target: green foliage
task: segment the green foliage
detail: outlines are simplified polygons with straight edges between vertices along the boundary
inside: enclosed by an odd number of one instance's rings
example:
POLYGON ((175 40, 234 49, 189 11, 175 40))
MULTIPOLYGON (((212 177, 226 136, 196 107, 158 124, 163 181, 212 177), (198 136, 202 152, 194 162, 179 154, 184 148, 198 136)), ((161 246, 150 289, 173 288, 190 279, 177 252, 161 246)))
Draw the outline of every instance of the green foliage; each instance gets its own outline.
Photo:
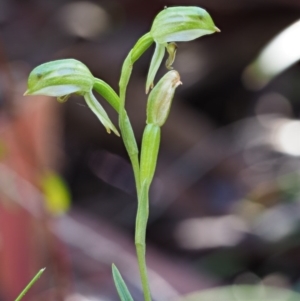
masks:
POLYGON ((16 301, 20 301, 25 295, 28 291, 33 285, 40 277, 45 270, 45 268, 44 268, 40 270, 33 278, 25 288, 15 300, 16 301))
POLYGON ((122 301, 133 301, 133 299, 122 277, 119 271, 115 265, 113 263, 112 267, 112 271, 114 282, 120 298, 121 300, 122 301))

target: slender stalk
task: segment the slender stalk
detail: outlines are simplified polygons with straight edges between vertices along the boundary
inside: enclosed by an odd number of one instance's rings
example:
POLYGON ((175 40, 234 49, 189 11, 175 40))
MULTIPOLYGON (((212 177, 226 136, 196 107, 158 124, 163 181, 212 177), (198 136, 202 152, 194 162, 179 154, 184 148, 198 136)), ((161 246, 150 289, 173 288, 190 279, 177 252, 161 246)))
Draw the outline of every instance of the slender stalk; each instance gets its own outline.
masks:
POLYGON ((140 168, 138 155, 139 153, 134 134, 127 114, 125 108, 125 103, 127 86, 131 75, 134 62, 148 49, 153 42, 152 36, 148 33, 139 39, 133 48, 126 57, 123 64, 119 83, 120 93, 119 118, 119 124, 121 131, 123 140, 132 164, 135 178, 138 200, 138 207, 136 219, 136 234, 135 243, 141 280, 145 301, 151 301, 151 297, 147 272, 145 253, 146 246, 145 241, 146 227, 148 216, 148 191, 141 192, 140 172, 140 168), (147 196, 143 196, 145 192, 147 196))
POLYGON ((149 213, 149 186, 145 183, 142 187, 140 197, 138 203, 138 207, 136 219, 136 223, 135 242, 140 274, 141 280, 144 296, 144 301, 151 301, 151 296, 149 283, 148 278, 146 262, 146 230, 149 213))
POLYGON ((139 183, 140 175, 140 168, 139 164, 138 153, 130 155, 128 152, 132 166, 134 174, 135 181, 137 193, 137 197, 139 200, 140 190, 140 181, 139 183))
POLYGON ((130 123, 127 113, 125 109, 125 103, 126 89, 131 73, 132 66, 131 63, 131 51, 125 60, 123 65, 121 78, 120 81, 120 94, 119 117, 119 124, 122 135, 123 142, 130 158, 133 167, 138 199, 139 197, 140 189, 139 160, 138 156, 139 152, 133 130, 130 123))
POLYGON ((133 64, 148 47, 152 44, 152 40, 149 38, 149 34, 146 34, 137 42, 134 48, 130 52, 123 63, 122 72, 119 85, 120 85, 120 98, 106 83, 99 79, 96 79, 93 87, 100 95, 106 99, 119 114, 119 124, 122 135, 122 139, 130 159, 133 169, 137 192, 138 202, 138 208, 136 218, 136 224, 135 243, 141 280, 145 301, 151 301, 151 297, 147 271, 146 261, 145 257, 146 247, 145 239, 146 235, 146 229, 149 209, 148 208, 148 193, 149 189, 143 190, 145 191, 141 195, 140 175, 139 152, 133 130, 128 116, 125 107, 126 90, 131 74, 133 64), (141 51, 138 51, 139 47, 136 45, 144 45, 141 51))
POLYGON ((140 189, 140 174, 139 159, 138 157, 139 153, 136 141, 132 127, 129 118, 125 109, 120 107, 119 118, 119 124, 122 135, 122 138, 133 168, 136 186, 137 192, 137 197, 139 197, 140 189))
POLYGON ((98 78, 94 78, 93 90, 94 89, 100 95, 119 113, 120 100, 118 95, 117 94, 112 88, 110 88, 112 87, 102 80, 98 78))
POLYGON ((140 165, 140 174, 141 188, 138 203, 138 207, 136 219, 136 225, 135 242, 139 266, 140 273, 144 294, 145 301, 150 301, 151 299, 150 291, 147 272, 146 261, 145 254, 146 256, 146 232, 149 213, 149 190, 155 170, 159 148, 160 142, 160 127, 154 124, 147 124, 143 134, 141 154, 140 165))
POLYGON ((138 196, 140 191, 139 160, 138 155, 139 154, 137 145, 132 126, 124 106, 124 102, 122 106, 119 97, 111 87, 103 81, 97 78, 95 78, 93 89, 99 93, 103 98, 107 100, 114 109, 122 116, 119 120, 119 123, 122 135, 122 139, 130 159, 133 169, 136 186, 137 192, 138 196))
POLYGON ((44 271, 46 269, 44 268, 40 270, 29 283, 25 288, 15 300, 16 301, 20 301, 25 295, 28 291, 33 285, 40 277, 44 271))
MULTIPOLYGON (((128 85, 132 70, 133 66, 133 65, 140 57, 151 45, 154 41, 150 33, 147 33, 141 37, 136 43, 129 53, 128 54, 123 63, 119 84, 120 92, 120 108, 125 106, 125 101, 127 85, 128 85)), ((120 118, 122 118, 122 114, 120 114, 120 118)), ((122 113, 121 110, 120 113, 122 113)))

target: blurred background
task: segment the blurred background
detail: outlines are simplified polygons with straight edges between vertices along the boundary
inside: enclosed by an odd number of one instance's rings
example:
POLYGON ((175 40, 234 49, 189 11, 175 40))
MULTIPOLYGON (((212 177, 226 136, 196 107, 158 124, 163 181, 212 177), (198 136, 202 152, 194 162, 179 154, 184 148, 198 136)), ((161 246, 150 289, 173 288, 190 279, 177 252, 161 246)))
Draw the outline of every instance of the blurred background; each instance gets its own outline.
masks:
MULTIPOLYGON (((194 5, 206 8, 222 32, 187 43, 179 43, 174 68, 180 72, 183 85, 177 89, 170 116, 162 131, 162 144, 152 189, 147 244, 147 258, 153 300, 177 300, 181 296, 206 289, 235 284, 263 284, 300 291, 300 69, 297 63, 300 57, 300 2, 296 0, 198 0, 182 1, 94 0, 84 1, 62 0, 0 0, 0 301, 13 300, 40 268, 47 267, 43 276, 23 300, 119 301, 111 276, 111 263, 115 263, 121 272, 135 300, 143 300, 133 244, 136 206, 135 188, 132 170, 121 139, 107 133, 79 96, 73 96, 63 105, 51 97, 23 97, 29 72, 38 64, 61 58, 75 58, 87 65, 95 76, 104 80, 117 90, 122 62, 138 38, 149 30, 156 14, 166 6, 194 5)), ((146 99, 143 87, 154 48, 150 48, 135 65, 128 92, 126 105, 139 143, 144 128, 146 99)), ((116 113, 98 97, 116 125, 116 113)), ((162 65, 157 78, 167 71, 162 65)))

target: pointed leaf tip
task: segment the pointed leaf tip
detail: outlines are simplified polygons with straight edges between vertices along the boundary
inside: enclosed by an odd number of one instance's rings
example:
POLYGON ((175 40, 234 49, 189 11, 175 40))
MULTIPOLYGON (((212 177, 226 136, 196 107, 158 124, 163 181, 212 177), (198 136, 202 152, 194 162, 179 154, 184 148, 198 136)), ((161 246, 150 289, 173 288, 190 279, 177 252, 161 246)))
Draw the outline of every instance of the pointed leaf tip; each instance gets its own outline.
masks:
POLYGON ((122 301, 134 301, 123 279, 119 271, 115 265, 113 263, 112 265, 112 269, 113 279, 118 293, 121 300, 122 301))

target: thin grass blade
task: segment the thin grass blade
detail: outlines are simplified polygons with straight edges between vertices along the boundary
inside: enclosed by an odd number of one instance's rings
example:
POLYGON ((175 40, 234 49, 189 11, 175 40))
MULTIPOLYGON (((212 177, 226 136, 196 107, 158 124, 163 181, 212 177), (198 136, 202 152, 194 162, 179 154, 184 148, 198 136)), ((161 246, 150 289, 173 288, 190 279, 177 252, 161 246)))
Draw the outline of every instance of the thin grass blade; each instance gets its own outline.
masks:
POLYGON ((134 301, 123 279, 119 271, 115 265, 113 263, 112 267, 112 271, 114 282, 120 298, 121 300, 122 301, 134 301))
POLYGON ((47 268, 44 268, 40 270, 33 278, 25 288, 15 300, 16 301, 20 301, 25 295, 28 291, 33 285, 40 277, 45 270, 47 268))

